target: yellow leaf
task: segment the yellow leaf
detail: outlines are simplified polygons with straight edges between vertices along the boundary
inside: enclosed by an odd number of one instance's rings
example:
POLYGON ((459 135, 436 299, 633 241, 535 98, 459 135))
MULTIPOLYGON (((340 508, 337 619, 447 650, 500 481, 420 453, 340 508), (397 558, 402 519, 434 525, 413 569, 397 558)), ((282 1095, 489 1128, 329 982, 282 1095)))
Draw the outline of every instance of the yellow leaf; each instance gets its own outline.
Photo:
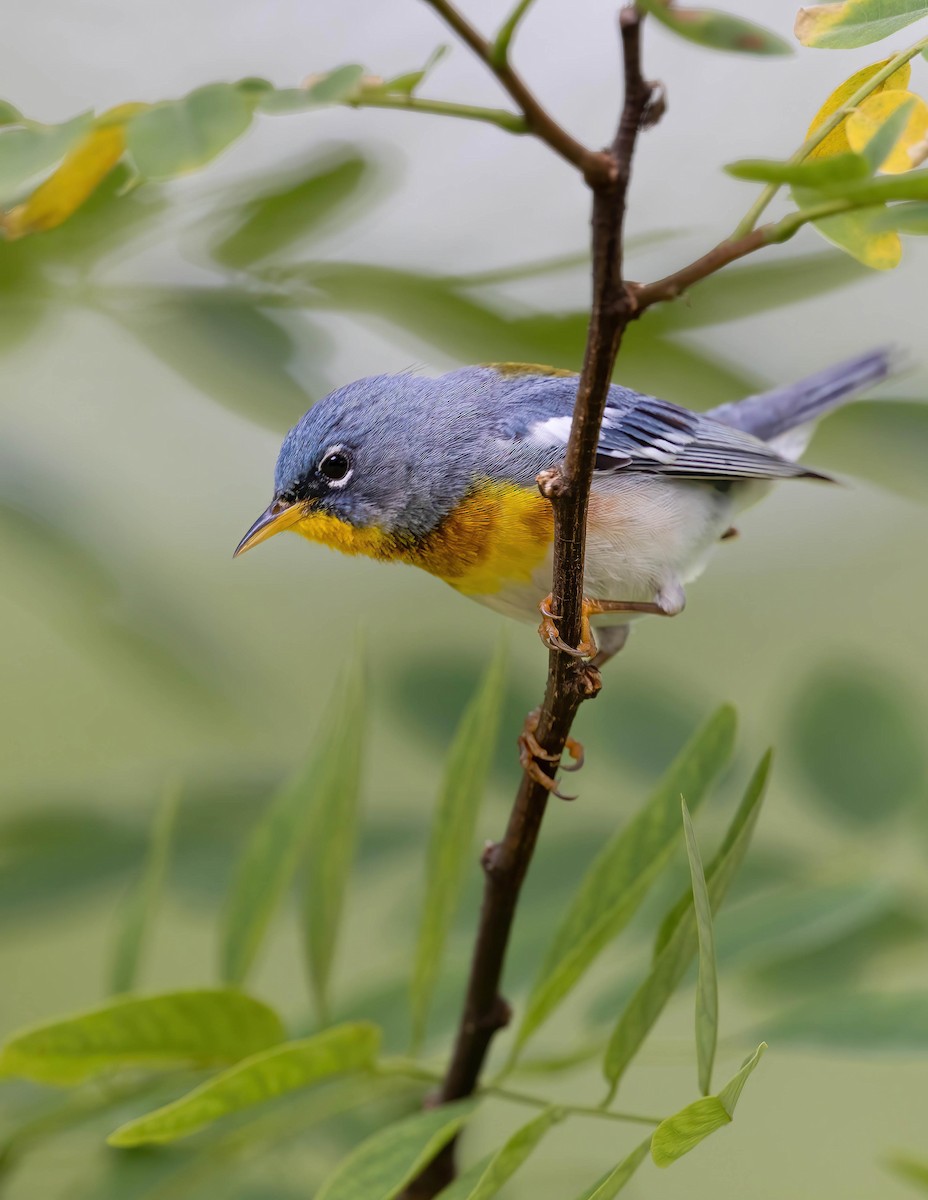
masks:
POLYGON ((903 104, 911 103, 912 107, 905 129, 890 154, 882 164, 881 171, 890 174, 902 173, 918 165, 925 157, 923 150, 925 141, 928 136, 928 105, 919 97, 905 91, 896 90, 876 94, 869 97, 846 120, 846 133, 851 149, 860 154, 888 118, 903 104))
MULTIPOLYGON (((827 120, 844 107, 854 94, 887 65, 892 60, 886 59, 862 69, 854 74, 831 93, 814 118, 807 133, 807 138, 812 136, 827 120)), ((808 158, 829 157, 850 151, 845 119, 833 130, 809 153, 808 158)), ((911 72, 910 63, 906 63, 875 89, 872 95, 879 95, 885 91, 902 90, 908 88, 911 72)))
POLYGON ((90 130, 68 153, 54 172, 22 203, 0 217, 0 223, 7 238, 13 241, 32 233, 50 230, 60 225, 86 201, 121 159, 125 150, 125 121, 148 105, 134 103, 121 105, 101 115, 90 130))
POLYGON ((901 260, 902 244, 899 235, 894 231, 879 231, 874 229, 872 223, 874 214, 880 209, 854 211, 825 218, 815 222, 815 227, 829 241, 843 249, 863 264, 873 269, 884 270, 895 268, 901 260))

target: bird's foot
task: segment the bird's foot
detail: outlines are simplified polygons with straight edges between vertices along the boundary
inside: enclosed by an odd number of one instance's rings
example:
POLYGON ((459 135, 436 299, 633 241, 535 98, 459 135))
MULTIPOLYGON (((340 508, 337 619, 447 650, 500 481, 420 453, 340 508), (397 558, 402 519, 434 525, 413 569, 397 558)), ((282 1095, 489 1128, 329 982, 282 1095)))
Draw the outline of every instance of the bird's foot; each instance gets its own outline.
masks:
POLYGON ((548 649, 562 652, 578 658, 592 658, 598 667, 612 655, 613 651, 601 659, 598 653, 590 622, 592 616, 622 612, 666 616, 674 616, 682 610, 686 601, 682 587, 676 586, 660 591, 657 601, 618 601, 594 599, 584 596, 582 601, 581 618, 581 641, 578 647, 572 647, 562 639, 556 622, 561 618, 552 610, 553 598, 550 593, 538 606, 542 619, 539 629, 539 636, 548 649))
POLYGON ((550 650, 554 650, 579 658, 589 658, 596 654, 597 649, 589 624, 588 614, 586 608, 588 601, 584 597, 583 604, 580 645, 576 647, 570 646, 562 639, 556 622, 560 619, 560 615, 552 611, 553 597, 550 593, 538 606, 542 617, 538 632, 543 644, 550 650))
MULTIPOLYGON (((536 735, 541 709, 534 709, 528 715, 518 739, 520 763, 528 777, 553 794, 564 800, 572 800, 577 797, 566 795, 559 791, 556 779, 542 770, 538 761, 561 765, 562 754, 552 754, 544 749, 538 741, 536 735)), ((576 771, 582 767, 584 760, 584 749, 581 743, 569 737, 565 741, 565 748, 574 760, 571 764, 563 764, 562 769, 568 771, 576 771)))

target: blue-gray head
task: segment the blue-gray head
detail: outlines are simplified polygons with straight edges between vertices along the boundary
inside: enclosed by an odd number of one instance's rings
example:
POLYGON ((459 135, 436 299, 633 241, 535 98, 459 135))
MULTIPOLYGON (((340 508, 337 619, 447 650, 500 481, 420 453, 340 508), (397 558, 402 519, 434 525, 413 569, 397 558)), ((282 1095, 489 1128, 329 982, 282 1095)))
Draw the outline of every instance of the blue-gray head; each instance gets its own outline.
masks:
POLYGON ((477 479, 499 463, 490 462, 502 454, 494 412, 492 393, 502 381, 497 371, 473 366, 435 379, 406 374, 377 376, 356 381, 328 395, 305 414, 285 437, 276 465, 272 503, 240 542, 237 555, 310 514, 330 516, 357 529, 375 528, 388 534, 414 538, 425 536, 449 513, 477 479))

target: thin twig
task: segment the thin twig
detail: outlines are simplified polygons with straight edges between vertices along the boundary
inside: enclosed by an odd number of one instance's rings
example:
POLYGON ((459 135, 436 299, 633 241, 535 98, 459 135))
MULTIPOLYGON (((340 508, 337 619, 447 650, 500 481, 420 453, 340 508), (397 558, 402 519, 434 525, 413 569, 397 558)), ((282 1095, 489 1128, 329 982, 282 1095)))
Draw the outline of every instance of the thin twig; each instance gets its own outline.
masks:
MULTIPOLYGON (((494 44, 488 41, 449 0, 424 0, 489 68, 502 86, 514 100, 532 132, 558 154, 580 170, 589 183, 602 179, 610 171, 610 159, 608 155, 591 150, 575 139, 547 112, 521 78, 512 68, 505 53, 501 56, 494 53, 494 44)), ((505 44, 507 51, 509 42, 507 38, 505 44)))
MULTIPOLYGON (((603 1106, 576 1105, 488 1083, 476 1089, 477 1095, 493 1097, 514 1103, 542 1109, 553 1107, 560 1109, 566 1114, 656 1127, 661 1124, 664 1118, 616 1110, 603 1106)), ((415 1060, 399 1058, 381 1060, 371 1073, 381 1077, 399 1077, 426 1082, 440 1083, 443 1077, 415 1060)))
MULTIPOLYGON (((619 14, 625 74, 624 106, 615 140, 603 158, 607 169, 590 172, 576 160, 593 192, 592 248, 593 268, 593 301, 587 343, 564 466, 540 484, 553 503, 555 516, 554 599, 561 636, 574 646, 580 642, 586 520, 599 431, 622 333, 635 315, 634 299, 622 275, 622 237, 632 159, 639 129, 658 115, 650 107, 657 89, 643 78, 640 63, 640 13, 630 6, 619 14)), ((526 773, 522 779, 503 839, 484 852, 485 890, 465 1001, 451 1060, 434 1102, 445 1103, 474 1094, 493 1036, 509 1022, 510 1010, 500 991, 503 965, 521 887, 532 857, 550 792, 526 773)), ((542 773, 553 775, 579 705, 599 691, 598 671, 574 657, 552 650, 545 696, 535 736, 550 759, 536 759, 542 773)), ((407 1200, 430 1200, 455 1177, 455 1146, 451 1142, 406 1190, 407 1200)), ((488 45, 445 0, 428 0, 477 53, 487 59, 488 45)), ((529 119, 529 112, 510 87, 529 119)))
POLYGON ((532 132, 524 116, 502 109, 466 105, 448 101, 427 99, 417 96, 401 94, 378 93, 372 88, 345 102, 351 108, 378 108, 402 110, 472 120, 492 124, 510 133, 518 135, 532 132))

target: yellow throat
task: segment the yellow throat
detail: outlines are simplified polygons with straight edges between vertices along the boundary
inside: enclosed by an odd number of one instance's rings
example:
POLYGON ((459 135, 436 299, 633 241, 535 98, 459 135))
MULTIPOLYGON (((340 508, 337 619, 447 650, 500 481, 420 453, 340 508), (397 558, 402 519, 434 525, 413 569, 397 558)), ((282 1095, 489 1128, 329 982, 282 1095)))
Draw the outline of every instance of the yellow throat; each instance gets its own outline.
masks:
POLYGON ((328 513, 310 512, 291 527, 303 536, 347 554, 362 554, 385 561, 402 561, 421 568, 445 580, 465 595, 486 595, 496 593, 506 584, 528 581, 547 554, 553 538, 553 514, 549 503, 534 489, 513 484, 486 481, 476 486, 433 531, 421 538, 390 533, 376 527, 358 528, 328 513))

